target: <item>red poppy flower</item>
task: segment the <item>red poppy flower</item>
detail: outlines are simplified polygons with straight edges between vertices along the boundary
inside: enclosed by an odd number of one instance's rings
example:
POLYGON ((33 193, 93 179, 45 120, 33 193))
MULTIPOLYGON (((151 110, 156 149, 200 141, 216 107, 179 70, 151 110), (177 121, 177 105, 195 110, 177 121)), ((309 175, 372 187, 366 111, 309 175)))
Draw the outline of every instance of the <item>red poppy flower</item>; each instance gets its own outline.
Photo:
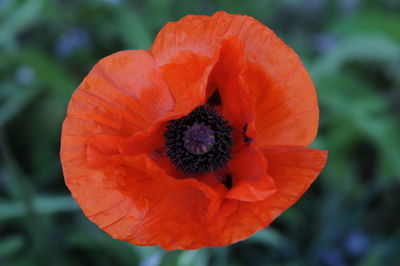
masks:
POLYGON ((212 16, 187 16, 177 22, 169 23, 160 31, 150 51, 139 50, 118 52, 99 61, 73 94, 62 130, 61 157, 66 184, 88 218, 113 237, 139 245, 159 245, 166 249, 190 249, 231 244, 244 239, 268 225, 281 213, 297 201, 319 174, 326 162, 327 152, 305 147, 314 140, 317 130, 319 113, 315 88, 299 57, 269 29, 251 17, 218 12, 212 16))

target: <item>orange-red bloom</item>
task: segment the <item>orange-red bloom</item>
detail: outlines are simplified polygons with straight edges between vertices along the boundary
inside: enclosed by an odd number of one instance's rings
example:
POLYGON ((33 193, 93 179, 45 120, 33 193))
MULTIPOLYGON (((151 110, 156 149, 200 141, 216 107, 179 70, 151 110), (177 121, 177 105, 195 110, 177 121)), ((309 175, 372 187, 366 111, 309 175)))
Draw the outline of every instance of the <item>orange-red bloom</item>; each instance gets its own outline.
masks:
POLYGON ((319 174, 326 162, 327 152, 305 147, 315 139, 318 125, 318 104, 314 86, 299 57, 268 28, 251 17, 218 12, 212 16, 187 16, 177 22, 169 23, 160 31, 150 51, 140 50, 118 52, 99 61, 73 94, 62 130, 61 157, 66 184, 88 218, 113 237, 140 245, 159 245, 166 249, 190 249, 231 244, 247 237, 270 224, 277 216, 297 201, 319 174))

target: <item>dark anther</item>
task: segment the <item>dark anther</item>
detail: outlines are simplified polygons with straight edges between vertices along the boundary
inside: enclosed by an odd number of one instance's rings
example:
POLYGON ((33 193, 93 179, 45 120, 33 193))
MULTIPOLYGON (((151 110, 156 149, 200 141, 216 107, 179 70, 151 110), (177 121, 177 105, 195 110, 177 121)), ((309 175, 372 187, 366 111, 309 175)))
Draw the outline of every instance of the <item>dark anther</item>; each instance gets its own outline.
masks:
POLYGON ((222 102, 220 94, 218 89, 215 90, 215 91, 208 100, 207 103, 208 105, 212 107, 215 106, 221 105, 222 102))
POLYGON ((253 139, 247 136, 246 133, 248 125, 247 123, 243 128, 243 132, 244 140, 246 143, 251 143, 249 142, 253 141, 253 139))
POLYGON ((167 148, 167 155, 178 169, 188 175, 193 175, 215 171, 225 166, 225 165, 231 157, 233 141, 231 133, 233 129, 223 118, 218 112, 204 105, 196 108, 189 114, 179 119, 170 121, 164 134, 165 140, 165 144, 167 148))

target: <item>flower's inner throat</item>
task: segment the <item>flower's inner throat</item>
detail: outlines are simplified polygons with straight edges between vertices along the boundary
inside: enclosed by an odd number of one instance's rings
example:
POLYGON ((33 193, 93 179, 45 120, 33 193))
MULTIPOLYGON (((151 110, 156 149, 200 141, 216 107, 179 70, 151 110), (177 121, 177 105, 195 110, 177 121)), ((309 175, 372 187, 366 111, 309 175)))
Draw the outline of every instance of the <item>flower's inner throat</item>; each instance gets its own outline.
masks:
POLYGON ((217 111, 208 106, 203 105, 196 108, 189 114, 179 119, 170 121, 164 134, 165 140, 165 144, 167 148, 167 155, 175 166, 186 175, 192 176, 198 174, 202 174, 217 170, 225 166, 227 162, 231 159, 233 141, 232 136, 232 128, 217 111))

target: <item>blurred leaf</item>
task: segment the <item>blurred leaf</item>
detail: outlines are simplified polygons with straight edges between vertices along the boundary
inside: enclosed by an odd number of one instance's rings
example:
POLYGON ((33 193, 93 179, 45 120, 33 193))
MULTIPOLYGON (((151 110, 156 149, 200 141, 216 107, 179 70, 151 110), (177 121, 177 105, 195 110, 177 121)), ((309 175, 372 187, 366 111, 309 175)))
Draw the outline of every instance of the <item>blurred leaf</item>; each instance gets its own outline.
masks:
POLYGON ((383 35, 386 37, 400 42, 400 17, 394 13, 384 12, 381 10, 365 10, 358 14, 339 20, 335 20, 335 23, 331 27, 332 31, 339 34, 349 36, 361 34, 378 35, 383 35))
POLYGON ((24 242, 22 237, 17 235, 11 235, 13 236, 4 237, 1 239, 0 244, 0 258, 2 258, 13 255, 19 251, 20 251, 23 246, 24 242))
POLYGON ((25 49, 24 51, 20 52, 15 60, 17 60, 22 64, 30 66, 34 70, 37 77, 41 82, 41 84, 45 86, 50 89, 50 91, 64 97, 69 97, 71 93, 78 83, 74 77, 67 71, 63 65, 56 61, 46 54, 41 51, 37 49, 25 49))
POLYGON ((179 256, 185 251, 176 250, 172 251, 166 252, 160 265, 161 266, 176 266, 179 258, 179 256))
POLYGON ((251 237, 248 240, 249 242, 260 243, 266 246, 277 247, 279 247, 284 246, 287 241, 280 233, 272 228, 268 228, 261 230, 256 233, 251 237))
POLYGON ((143 17, 139 15, 139 13, 132 9, 127 7, 121 7, 114 10, 117 19, 118 25, 118 30, 122 40, 124 41, 126 49, 149 49, 152 42, 152 38, 149 31, 148 25, 145 24, 143 17))
POLYGON ((171 9, 173 9, 174 8, 173 3, 174 5, 173 0, 149 0, 144 2, 144 4, 147 8, 146 9, 146 17, 147 23, 151 23, 152 27, 152 28, 157 29, 159 28, 167 22, 171 17, 171 9))
MULTIPOLYGON (((364 258, 360 261, 359 265, 362 266, 370 266, 381 265, 385 261, 390 261, 390 258, 385 257, 392 251, 397 255, 400 253, 398 253, 399 247, 397 242, 399 242, 395 236, 391 236, 393 237, 388 237, 387 239, 377 242, 364 258), (393 242, 395 242, 396 246, 393 246, 393 242)), ((385 263, 383 264, 391 265, 397 265, 398 260, 393 260, 393 264, 389 263, 385 263)))
POLYGON ((213 265, 224 266, 233 266, 232 263, 232 259, 230 259, 229 252, 229 246, 222 246, 220 247, 216 247, 210 248, 208 249, 211 254, 213 265))
MULTIPOLYGON (((74 211, 79 210, 79 207, 75 201, 69 196, 55 196, 53 197, 47 197, 35 198, 33 201, 32 206, 34 209, 36 214, 40 214, 42 215, 55 213, 59 212, 70 211, 74 211)), ((26 210, 25 206, 23 202, 11 202, 13 203, 0 202, 0 220, 15 218, 22 216, 26 214, 26 210)))
POLYGON ((325 55, 320 57, 313 65, 310 70, 311 75, 316 82, 322 77, 331 75, 333 73, 337 73, 342 68, 345 63, 357 60, 368 63, 369 62, 389 63, 398 62, 400 59, 400 47, 396 42, 384 37, 376 35, 358 35, 349 37, 340 42, 335 49, 325 55))
POLYGON ((14 5, 16 6, 14 11, 9 13, 7 18, 2 18, 2 22, 0 25, 0 47, 5 45, 14 38, 16 34, 27 27, 31 26, 31 24, 37 16, 39 16, 42 7, 43 1, 41 0, 29 0, 21 2, 23 4, 16 4, 16 0, 14 5))
POLYGON ((24 107, 32 101, 32 99, 40 93, 40 90, 36 89, 20 89, 14 88, 15 92, 6 102, 3 106, 0 107, 0 128, 4 126, 7 122, 14 118, 24 107))
POLYGON ((177 266, 207 266, 209 259, 209 253, 204 249, 201 249, 197 250, 189 250, 182 252, 180 256, 178 257, 177 266))
MULTIPOLYGON (((328 77, 321 79, 318 85, 319 88, 321 105, 328 108, 330 114, 328 127, 331 129, 328 137, 328 141, 334 149, 331 155, 341 157, 333 161, 333 168, 344 170, 350 168, 345 166, 338 167, 338 163, 342 159, 348 163, 353 163, 348 148, 353 147, 358 140, 367 139, 372 143, 379 152, 378 163, 378 171, 379 183, 388 185, 397 180, 400 169, 400 139, 396 136, 400 136, 400 128, 390 111, 386 102, 378 95, 373 93, 372 89, 368 83, 349 73, 339 73, 335 75, 333 73, 328 77), (340 150, 342 146, 344 150, 340 150)), ((340 175, 335 179, 344 176, 340 175)))

